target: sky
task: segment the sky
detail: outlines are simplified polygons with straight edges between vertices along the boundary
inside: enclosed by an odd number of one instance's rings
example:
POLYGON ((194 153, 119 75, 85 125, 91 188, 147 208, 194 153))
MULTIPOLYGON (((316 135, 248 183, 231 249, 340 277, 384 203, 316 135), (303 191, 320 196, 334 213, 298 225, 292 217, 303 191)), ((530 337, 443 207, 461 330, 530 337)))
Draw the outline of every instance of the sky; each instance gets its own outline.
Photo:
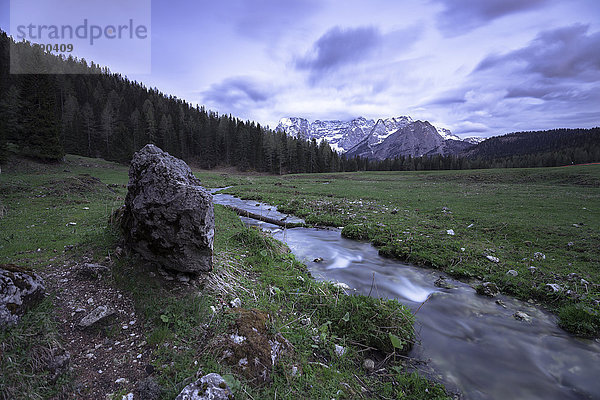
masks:
MULTIPOLYGON (((151 72, 126 74, 129 78, 217 112, 256 121, 274 128, 282 117, 297 116, 311 120, 350 119, 360 116, 373 119, 405 115, 447 128, 461 137, 476 136, 486 137, 517 131, 600 126, 600 0, 286 0, 160 1, 151 2, 151 72)), ((0 28, 9 32, 9 0, 0 0, 0 28)), ((124 56, 106 54, 104 60, 112 70, 124 56)), ((70 7, 66 7, 60 11, 68 15, 70 7)))

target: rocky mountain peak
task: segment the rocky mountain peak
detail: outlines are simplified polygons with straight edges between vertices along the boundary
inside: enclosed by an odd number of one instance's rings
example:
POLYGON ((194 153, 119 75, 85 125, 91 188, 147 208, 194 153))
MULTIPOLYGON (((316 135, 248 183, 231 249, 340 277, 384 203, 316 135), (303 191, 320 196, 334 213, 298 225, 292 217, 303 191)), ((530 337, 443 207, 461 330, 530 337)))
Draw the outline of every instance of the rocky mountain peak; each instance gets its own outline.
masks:
POLYGON ((290 117, 282 118, 276 128, 277 131, 284 132, 290 136, 306 139, 326 140, 334 150, 351 155, 361 154, 366 157, 385 158, 410 155, 417 156, 428 154, 452 154, 476 143, 472 137, 469 141, 464 141, 452 134, 450 130, 440 127, 435 127, 427 121, 415 121, 409 116, 388 117, 375 120, 365 118, 361 116, 348 121, 332 120, 316 120, 311 123, 306 118, 290 117), (377 146, 388 150, 375 150, 377 146), (403 142, 389 145, 392 141, 403 142), (363 149, 356 153, 357 148, 363 149))

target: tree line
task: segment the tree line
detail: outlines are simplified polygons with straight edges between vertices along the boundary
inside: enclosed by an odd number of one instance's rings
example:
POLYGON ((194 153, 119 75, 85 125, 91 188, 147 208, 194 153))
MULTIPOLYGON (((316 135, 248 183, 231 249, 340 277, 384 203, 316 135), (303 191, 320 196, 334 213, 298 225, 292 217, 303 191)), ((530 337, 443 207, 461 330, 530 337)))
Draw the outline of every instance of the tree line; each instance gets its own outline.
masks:
POLYGON ((234 166, 242 170, 255 170, 279 174, 290 173, 339 171, 344 169, 345 160, 325 142, 307 141, 290 137, 263 127, 253 121, 243 121, 230 115, 221 115, 141 84, 82 59, 66 58, 44 52, 26 42, 15 42, 3 32, 0 33, 0 149, 5 155, 9 146, 17 153, 47 161, 59 161, 67 153, 127 163, 136 151, 148 143, 153 143, 173 155, 204 168, 213 168, 220 165, 234 166), (9 50, 11 45, 17 46, 21 59, 26 59, 46 71, 64 70, 66 64, 71 74, 9 74, 9 50))
POLYGON ((17 42, 0 30, 0 161, 5 160, 9 151, 46 161, 59 161, 68 153, 126 163, 131 159, 133 153, 148 143, 155 144, 171 154, 201 167, 210 169, 219 166, 233 166, 243 171, 252 170, 276 174, 373 170, 422 170, 549 166, 600 161, 600 129, 517 133, 484 141, 463 155, 412 157, 399 157, 382 161, 345 157, 332 150, 326 141, 305 140, 291 137, 251 121, 243 121, 230 115, 222 115, 161 92, 82 59, 53 55, 25 42, 17 42), (10 74, 9 46, 14 46, 21 60, 32 63, 47 74, 10 74), (56 71, 70 72, 61 74, 56 71))

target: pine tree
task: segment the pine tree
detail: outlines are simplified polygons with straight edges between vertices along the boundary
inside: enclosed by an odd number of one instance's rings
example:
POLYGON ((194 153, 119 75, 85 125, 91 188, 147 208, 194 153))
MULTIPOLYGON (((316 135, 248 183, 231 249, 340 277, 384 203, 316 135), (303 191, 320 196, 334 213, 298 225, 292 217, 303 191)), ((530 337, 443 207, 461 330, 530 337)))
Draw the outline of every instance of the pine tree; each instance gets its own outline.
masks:
POLYGON ((56 110, 55 89, 51 75, 39 74, 31 74, 23 76, 23 84, 22 91, 24 100, 22 104, 21 114, 23 118, 23 138, 19 142, 21 154, 47 161, 59 161, 64 157, 64 151, 60 141, 60 125, 56 110))

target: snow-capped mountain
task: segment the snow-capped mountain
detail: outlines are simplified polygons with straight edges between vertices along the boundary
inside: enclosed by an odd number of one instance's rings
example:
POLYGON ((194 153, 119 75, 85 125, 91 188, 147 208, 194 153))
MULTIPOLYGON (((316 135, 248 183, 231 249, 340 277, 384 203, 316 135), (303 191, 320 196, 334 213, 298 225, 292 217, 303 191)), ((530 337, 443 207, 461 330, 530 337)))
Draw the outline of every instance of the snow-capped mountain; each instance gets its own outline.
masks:
POLYGON ((457 136, 452 134, 450 130, 448 129, 435 126, 435 128, 440 135, 441 136, 446 140, 451 139, 460 141, 461 139, 457 136))
POLYGON ((485 140, 486 140, 486 138, 478 137, 468 137, 461 140, 475 145, 480 143, 485 140))
POLYGON ((475 144, 465 141, 454 135, 447 128, 435 127, 426 121, 415 121, 409 116, 396 117, 374 120, 361 117, 348 121, 315 121, 311 123, 303 118, 292 117, 281 119, 276 129, 291 136, 306 139, 326 140, 333 149, 341 153, 346 153, 350 156, 358 155, 362 157, 382 159, 404 155, 419 156, 429 154, 455 154, 475 144))

